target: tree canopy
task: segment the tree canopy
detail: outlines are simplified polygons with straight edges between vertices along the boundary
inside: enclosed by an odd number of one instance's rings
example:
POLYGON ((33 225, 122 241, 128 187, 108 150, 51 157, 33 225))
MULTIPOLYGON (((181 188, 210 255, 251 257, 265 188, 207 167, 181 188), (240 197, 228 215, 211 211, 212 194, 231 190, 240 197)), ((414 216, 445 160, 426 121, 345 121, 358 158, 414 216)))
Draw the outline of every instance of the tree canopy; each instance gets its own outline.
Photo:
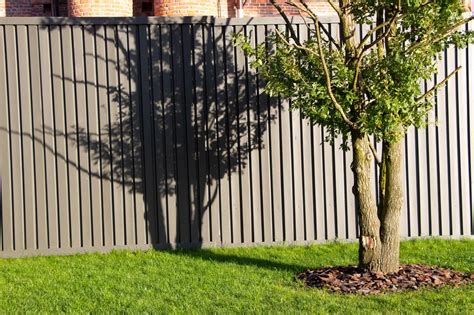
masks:
MULTIPOLYGON (((327 31, 304 1, 289 0, 289 4, 299 9, 308 22, 307 26, 311 35, 308 41, 301 42, 291 28, 287 32, 275 31, 270 40, 276 48, 269 52, 263 44, 255 48, 241 35, 236 39, 247 54, 255 57, 253 65, 266 80, 266 91, 271 95, 281 95, 292 99, 292 107, 300 109, 303 115, 314 123, 326 126, 330 140, 341 134, 348 135, 354 128, 367 135, 374 135, 377 139, 391 142, 399 140, 410 126, 420 127, 426 124, 426 115, 433 105, 433 96, 436 89, 447 81, 444 80, 423 95, 419 80, 430 79, 437 69, 437 62, 445 48, 454 44, 462 48, 474 39, 473 32, 466 30, 464 24, 473 17, 466 19, 463 4, 458 0, 409 0, 405 1, 385 0, 353 0, 345 8, 332 1, 328 1, 340 16, 349 14, 355 23, 371 25, 371 29, 349 49, 344 39, 328 38, 327 31)), ((286 17, 276 2, 277 9, 286 17)), ((453 77, 457 69, 446 78, 453 77)))

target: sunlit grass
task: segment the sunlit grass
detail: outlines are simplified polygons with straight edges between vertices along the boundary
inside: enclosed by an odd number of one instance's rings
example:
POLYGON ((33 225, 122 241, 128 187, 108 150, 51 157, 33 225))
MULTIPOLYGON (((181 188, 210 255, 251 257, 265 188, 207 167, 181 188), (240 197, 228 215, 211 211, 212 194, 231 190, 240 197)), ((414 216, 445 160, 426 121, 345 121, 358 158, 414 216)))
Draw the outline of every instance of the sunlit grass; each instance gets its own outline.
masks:
MULTIPOLYGON (((474 313, 474 286, 417 291, 376 296, 349 296, 330 294, 324 291, 304 288, 300 283, 294 280, 294 274, 305 269, 322 266, 356 264, 357 244, 334 244, 302 247, 284 246, 275 247, 241 248, 167 252, 161 251, 135 252, 120 251, 109 254, 95 254, 64 257, 42 257, 19 259, 0 259, 0 312, 124 312, 234 313, 241 312, 293 313, 297 312, 312 313, 374 313, 410 312, 437 313, 474 313)), ((403 242, 401 248, 401 261, 408 263, 421 263, 446 267, 467 272, 474 272, 474 241, 423 240, 403 242)))

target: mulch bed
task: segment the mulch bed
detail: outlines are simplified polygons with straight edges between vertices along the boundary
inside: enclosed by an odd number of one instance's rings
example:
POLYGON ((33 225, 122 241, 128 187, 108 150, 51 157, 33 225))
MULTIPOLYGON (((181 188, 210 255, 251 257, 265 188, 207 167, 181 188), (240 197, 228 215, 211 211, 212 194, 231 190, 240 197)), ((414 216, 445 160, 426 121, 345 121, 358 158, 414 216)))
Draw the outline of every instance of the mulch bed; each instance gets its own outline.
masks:
POLYGON ((468 274, 442 268, 415 264, 401 265, 398 272, 386 273, 379 272, 375 273, 367 272, 357 267, 351 266, 330 267, 308 270, 297 275, 296 278, 302 280, 306 286, 310 287, 327 289, 331 292, 345 293, 350 294, 377 294, 385 292, 393 292, 409 290, 415 290, 422 287, 439 287, 448 285, 453 286, 457 286, 469 283, 474 283, 474 274, 468 274))

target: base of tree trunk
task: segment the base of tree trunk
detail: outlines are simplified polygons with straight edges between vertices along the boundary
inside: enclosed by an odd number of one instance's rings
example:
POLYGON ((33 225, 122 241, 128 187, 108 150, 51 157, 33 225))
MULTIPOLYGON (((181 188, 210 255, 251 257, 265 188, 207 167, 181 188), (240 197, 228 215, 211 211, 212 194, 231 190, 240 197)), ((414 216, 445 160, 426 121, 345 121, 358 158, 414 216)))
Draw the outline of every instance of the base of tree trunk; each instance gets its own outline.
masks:
POLYGON ((345 267, 331 267, 308 270, 297 275, 297 279, 302 280, 306 286, 316 288, 324 288, 332 292, 352 294, 377 294, 387 292, 397 292, 422 288, 430 288, 446 286, 457 286, 470 283, 474 283, 474 274, 462 273, 447 269, 429 266, 414 264, 409 265, 400 265, 398 271, 388 273, 378 272, 372 273, 358 267, 351 266, 345 267))
POLYGON ((371 237, 362 236, 360 240, 359 252, 360 262, 359 268, 366 270, 373 273, 378 272, 397 272, 399 269, 399 238, 397 235, 393 235, 393 240, 387 243, 386 240, 379 239, 378 243, 371 245, 366 243, 377 242, 370 238, 371 237), (367 248, 371 246, 375 248, 367 248))

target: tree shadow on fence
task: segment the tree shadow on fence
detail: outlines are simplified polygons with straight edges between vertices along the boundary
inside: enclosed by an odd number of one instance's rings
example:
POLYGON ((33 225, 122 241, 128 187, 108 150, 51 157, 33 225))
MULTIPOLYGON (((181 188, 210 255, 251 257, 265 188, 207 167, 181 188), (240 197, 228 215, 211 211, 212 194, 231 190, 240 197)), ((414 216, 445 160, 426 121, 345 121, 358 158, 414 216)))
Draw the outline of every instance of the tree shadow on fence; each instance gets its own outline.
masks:
MULTIPOLYGON (((273 118, 270 114, 270 104, 276 105, 261 90, 262 82, 248 67, 242 53, 232 45, 231 38, 236 29, 232 26, 215 27, 200 21, 189 24, 135 25, 48 25, 48 32, 59 32, 60 65, 51 65, 51 87, 58 87, 61 91, 53 91, 52 124, 45 123, 37 132, 53 139, 54 147, 44 143, 45 149, 54 155, 57 177, 63 167, 68 177, 68 194, 77 189, 81 200, 80 211, 90 213, 91 227, 86 231, 81 228, 81 239, 90 238, 104 245, 150 244, 157 248, 178 247, 200 247, 203 242, 220 244, 227 233, 231 238, 227 241, 243 242, 243 204, 232 208, 227 216, 222 214, 242 197, 242 174, 251 168, 250 151, 263 149, 262 137, 273 118), (224 231, 228 225, 233 231, 224 231)), ((54 35, 50 39, 50 50, 55 50, 54 35)), ((60 190, 60 180, 58 176, 57 185, 60 190)))

